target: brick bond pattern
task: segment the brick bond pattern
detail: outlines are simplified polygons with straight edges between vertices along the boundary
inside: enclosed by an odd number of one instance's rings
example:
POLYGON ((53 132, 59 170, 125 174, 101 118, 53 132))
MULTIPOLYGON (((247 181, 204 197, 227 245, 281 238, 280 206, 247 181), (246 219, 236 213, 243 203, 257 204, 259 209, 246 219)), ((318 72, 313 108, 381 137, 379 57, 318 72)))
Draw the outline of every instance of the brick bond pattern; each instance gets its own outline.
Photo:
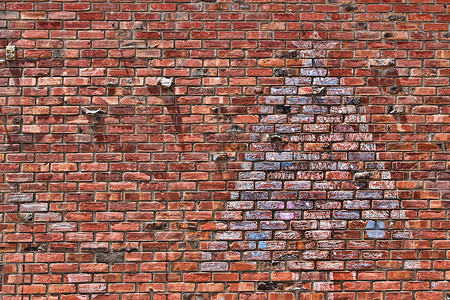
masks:
POLYGON ((449 10, 446 0, 415 1, 411 0, 311 1, 97 1, 1 1, 0 6, 0 56, 5 57, 6 45, 16 45, 16 60, 1 61, 0 78, 0 257, 1 293, 4 299, 120 299, 189 300, 214 299, 449 299, 450 251, 448 211, 450 195, 449 148, 450 125, 449 10))

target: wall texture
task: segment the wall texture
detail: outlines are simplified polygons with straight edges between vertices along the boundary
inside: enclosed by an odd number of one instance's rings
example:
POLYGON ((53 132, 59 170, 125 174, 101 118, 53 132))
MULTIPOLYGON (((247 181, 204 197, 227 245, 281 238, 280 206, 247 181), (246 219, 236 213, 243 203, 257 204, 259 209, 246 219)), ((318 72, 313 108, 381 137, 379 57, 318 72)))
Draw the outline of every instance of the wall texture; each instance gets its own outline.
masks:
POLYGON ((447 0, 275 1, 266 0, 152 1, 5 1, 0 2, 0 57, 5 58, 8 45, 13 57, 0 61, 0 270, 2 299, 151 299, 155 300, 314 299, 450 299, 450 241, 449 237, 450 165, 449 10, 447 0))

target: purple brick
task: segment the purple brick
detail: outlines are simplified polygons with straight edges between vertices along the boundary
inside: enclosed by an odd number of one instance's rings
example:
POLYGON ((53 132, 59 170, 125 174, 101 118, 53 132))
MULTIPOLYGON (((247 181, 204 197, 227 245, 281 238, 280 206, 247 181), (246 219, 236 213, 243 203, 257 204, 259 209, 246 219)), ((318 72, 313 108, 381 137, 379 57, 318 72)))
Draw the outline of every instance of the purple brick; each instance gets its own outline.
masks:
POLYGON ((282 96, 265 96, 259 98, 259 102, 262 104, 271 105, 280 104, 284 104, 284 97, 282 96))
POLYGON ((244 259, 247 260, 258 260, 256 261, 270 260, 270 252, 264 251, 265 252, 259 251, 246 251, 248 252, 244 252, 244 259))
POLYGON ((200 265, 200 270, 203 271, 227 271, 229 267, 227 262, 202 262, 200 265))
POLYGON ((280 172, 274 171, 276 172, 270 172, 267 174, 267 178, 270 180, 292 180, 295 178, 295 174, 294 172, 284 171, 278 171, 280 172))
POLYGON ((303 86, 312 84, 311 83, 311 78, 307 77, 289 77, 285 78, 285 84, 288 85, 298 85, 303 86))
POLYGON ((317 248, 320 249, 327 249, 331 250, 338 249, 344 249, 345 247, 345 242, 343 241, 336 241, 333 240, 329 241, 317 241, 317 248))
POLYGON ((320 158, 321 158, 319 153, 294 153, 294 160, 309 161, 320 160, 320 158))
POLYGON ((363 211, 362 216, 365 219, 382 219, 384 220, 389 218, 389 213, 388 211, 370 210, 365 210, 367 211, 363 211))
POLYGON ((358 211, 334 211, 333 214, 334 218, 339 219, 359 219, 360 217, 360 212, 358 211))
POLYGON ((292 105, 299 105, 312 104, 313 102, 313 101, 312 97, 308 96, 288 96, 286 102, 287 104, 292 105))
POLYGON ((373 261, 349 261, 348 263, 347 261, 347 266, 348 270, 372 270, 376 267, 375 266, 373 261))
POLYGON ((263 123, 285 123, 287 118, 287 116, 285 115, 271 115, 267 116, 262 116, 260 122, 263 123))
POLYGON ((313 270, 315 266, 315 263, 311 261, 289 261, 288 260, 287 265, 288 270, 313 270))
POLYGON ((287 209, 296 209, 300 210, 311 209, 313 208, 313 201, 307 201, 298 200, 294 201, 288 201, 287 204, 287 209))
POLYGON ((314 204, 314 208, 318 210, 326 210, 337 209, 341 209, 342 207, 342 205, 340 201, 336 201, 326 200, 327 201, 321 200, 316 200, 314 204))
POLYGON ((240 222, 236 221, 232 221, 231 223, 230 221, 230 230, 256 230, 258 227, 258 225, 256 221, 244 221, 240 222))
POLYGON ((255 189, 258 190, 278 190, 282 189, 282 182, 278 181, 257 181, 259 182, 255 182, 255 189))
POLYGON ((325 76, 327 73, 327 69, 321 68, 304 68, 300 69, 301 76, 308 76, 312 77, 321 76, 325 76))
POLYGON ((261 224, 261 229, 266 230, 282 230, 287 229, 287 226, 285 222, 281 221, 262 221, 261 224))
POLYGON ((272 232, 270 231, 249 231, 245 233, 245 239, 248 240, 268 240, 272 238, 272 232))
POLYGON ((237 190, 253 190, 254 188, 254 184, 253 182, 239 181, 234 183, 234 189, 237 190))
POLYGON ((370 153, 354 152, 350 152, 348 155, 349 160, 366 160, 364 161, 370 160, 374 160, 375 158, 375 153, 370 153))
POLYGON ((299 191, 298 199, 307 200, 311 200, 326 199, 326 192, 324 191, 299 191))
POLYGON ((228 231, 224 232, 218 231, 220 232, 216 232, 216 239, 219 240, 241 240, 242 238, 242 232, 232 231, 228 231))
POLYGON ((366 209, 370 208, 370 202, 367 200, 351 200, 347 201, 344 201, 343 206, 344 209, 366 209))
POLYGON ((330 239, 331 237, 331 231, 327 230, 315 230, 311 231, 307 231, 304 233, 304 237, 305 239, 320 240, 330 239))
POLYGON ((284 209, 284 202, 282 201, 258 201, 257 204, 257 209, 264 210, 271 210, 284 209))
POLYGON ((239 179, 242 180, 264 180, 266 176, 267 175, 263 172, 243 172, 239 173, 239 179))
POLYGON ((201 249, 208 250, 213 250, 220 251, 227 250, 228 246, 228 243, 226 242, 202 242, 201 245, 201 249))
POLYGON ((373 203, 373 208, 376 209, 399 209, 399 201, 393 200, 374 200, 373 203))
MULTIPOLYGON (((276 127, 275 129, 277 133, 291 133, 302 132, 302 125, 292 124, 287 124, 285 125, 276 125, 276 127)), ((291 155, 292 157, 292 152, 291 155)))
POLYGON ((339 79, 335 77, 315 77, 313 81, 313 85, 338 85, 339 83, 339 79))
POLYGON ((263 132, 261 133, 273 132, 274 125, 251 125, 249 128, 250 132, 263 132))
POLYGON ((328 193, 328 198, 331 199, 345 200, 349 199, 353 199, 354 193, 353 191, 331 191, 329 192, 328 193))
POLYGON ((332 87, 334 88, 329 88, 327 89, 328 95, 353 95, 353 88, 349 87, 332 87))
POLYGON ((292 230, 306 230, 317 229, 318 227, 317 221, 310 221, 304 220, 302 221, 292 221, 290 225, 292 230))
POLYGON ((291 152, 269 152, 267 153, 266 154, 266 159, 272 161, 279 161, 292 160, 293 158, 293 153, 291 152))
POLYGON ((246 219, 251 220, 257 219, 264 220, 268 220, 272 219, 272 212, 270 211, 249 211, 245 213, 246 219))
POLYGON ((315 219, 313 220, 322 219, 330 219, 331 215, 331 212, 329 211, 316 210, 314 211, 305 211, 304 214, 304 219, 315 219))
POLYGON ((324 114, 328 113, 329 108, 325 106, 310 105, 308 106, 304 106, 303 109, 303 113, 310 114, 324 114))
POLYGON ((324 181, 320 182, 316 181, 313 185, 313 189, 317 190, 335 190, 339 189, 340 185, 340 183, 339 182, 331 181, 324 181))
POLYGON ((275 234, 274 238, 276 239, 283 240, 292 240, 301 239, 302 237, 302 236, 301 232, 297 231, 276 231, 275 234))
POLYGON ((227 208, 230 210, 244 210, 253 209, 254 205, 254 203, 250 201, 231 201, 227 203, 227 208))
POLYGON ((275 212, 274 217, 274 219, 279 220, 293 220, 300 219, 302 213, 299 211, 291 211, 287 212, 281 211, 279 212, 275 212))
POLYGON ((307 250, 302 253, 302 258, 305 260, 328 260, 329 258, 329 253, 328 251, 312 250, 307 250))
POLYGON ((381 199, 383 198, 383 194, 382 191, 357 191, 356 194, 356 198, 364 200, 365 199, 381 199))
POLYGON ((244 200, 268 200, 268 192, 252 192, 248 191, 250 192, 242 192, 241 197, 241 201, 244 200))
POLYGON ((307 170, 308 168, 308 163, 306 162, 283 162, 282 165, 282 169, 285 170, 307 170))
POLYGON ((289 117, 289 122, 294 123, 313 123, 314 121, 314 116, 306 115, 294 115, 289 117))
POLYGON ((295 95, 297 92, 297 88, 295 87, 272 87, 271 90, 272 95, 295 95))
MULTIPOLYGON (((356 112, 356 107, 354 106, 334 106, 330 109, 330 113, 337 114, 355 114, 356 112)), ((353 119, 354 122, 358 120, 354 120, 353 119)), ((353 121, 351 120, 349 120, 349 121, 353 121)))
POLYGON ((279 170, 281 169, 281 165, 280 162, 256 162, 254 168, 256 170, 279 170))
POLYGON ((324 176, 322 172, 306 171, 301 171, 297 172, 297 179, 310 180, 323 180, 324 176))
POLYGON ((311 188, 311 182, 309 181, 292 181, 288 182, 285 182, 284 187, 288 190, 306 190, 311 188))
POLYGON ((262 242, 258 242, 258 249, 263 250, 282 250, 286 249, 286 242, 284 241, 260 241, 262 242))
POLYGON ((347 221, 343 220, 321 220, 320 223, 320 229, 343 229, 347 228, 347 221))

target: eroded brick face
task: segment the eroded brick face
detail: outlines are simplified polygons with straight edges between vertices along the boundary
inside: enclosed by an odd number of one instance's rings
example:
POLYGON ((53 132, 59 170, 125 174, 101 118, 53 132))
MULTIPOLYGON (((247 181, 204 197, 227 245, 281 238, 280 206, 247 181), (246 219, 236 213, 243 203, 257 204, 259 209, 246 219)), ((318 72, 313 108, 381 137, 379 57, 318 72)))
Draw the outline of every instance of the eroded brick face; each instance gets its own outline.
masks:
POLYGON ((449 229, 450 177, 449 11, 445 0, 415 1, 220 1, 3 1, 0 5, 0 57, 6 58, 6 46, 15 46, 15 57, 0 62, 0 270, 2 299, 233 300, 241 299, 278 300, 365 299, 450 299, 449 229))

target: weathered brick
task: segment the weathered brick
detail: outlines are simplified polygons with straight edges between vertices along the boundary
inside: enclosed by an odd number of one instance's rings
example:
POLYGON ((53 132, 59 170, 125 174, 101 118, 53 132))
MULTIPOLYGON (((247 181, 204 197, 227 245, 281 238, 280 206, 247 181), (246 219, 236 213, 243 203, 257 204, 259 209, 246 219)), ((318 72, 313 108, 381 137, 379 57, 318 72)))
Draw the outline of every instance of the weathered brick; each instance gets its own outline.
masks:
POLYGON ((15 46, 17 59, 4 62, 0 71, 0 209, 3 215, 0 227, 3 281, 2 294, 7 300, 22 297, 84 298, 127 299, 154 299, 377 299, 441 299, 448 297, 446 275, 448 269, 447 212, 450 196, 448 180, 449 119, 448 97, 448 20, 445 3, 359 3, 219 2, 171 3, 165 0, 120 2, 11 2, 0 4, 2 47, 15 46))

